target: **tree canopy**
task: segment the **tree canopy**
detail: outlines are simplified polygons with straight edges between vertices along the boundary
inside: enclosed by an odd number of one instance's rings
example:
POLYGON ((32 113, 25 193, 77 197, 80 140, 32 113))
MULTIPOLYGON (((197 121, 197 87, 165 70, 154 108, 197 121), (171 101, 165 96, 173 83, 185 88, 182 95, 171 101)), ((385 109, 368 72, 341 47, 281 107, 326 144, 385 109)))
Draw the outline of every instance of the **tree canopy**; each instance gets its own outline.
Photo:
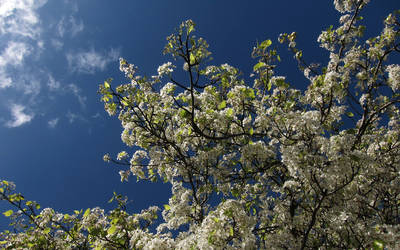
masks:
POLYGON ((3 213, 12 219, 13 230, 0 233, 0 245, 7 249, 21 248, 94 249, 255 249, 329 249, 400 248, 400 64, 394 64, 392 54, 400 53, 400 10, 388 15, 381 33, 371 38, 362 37, 366 27, 362 25, 362 10, 368 0, 334 0, 335 8, 342 14, 339 27, 332 27, 323 31, 318 39, 321 46, 330 52, 329 62, 323 66, 307 62, 306 55, 296 44, 296 33, 282 33, 277 41, 288 46, 309 84, 305 91, 297 89, 283 77, 275 73, 280 57, 273 41, 267 40, 257 44, 251 55, 256 61, 250 81, 243 78, 239 69, 227 64, 212 66, 207 41, 194 36, 195 24, 190 20, 184 21, 168 39, 164 51, 174 59, 158 67, 158 75, 149 77, 139 76, 137 67, 121 57, 120 68, 129 82, 117 86, 110 78, 98 87, 106 111, 111 115, 117 115, 123 127, 122 141, 134 151, 132 155, 125 151, 120 152, 115 159, 108 154, 103 157, 105 161, 121 165, 121 182, 134 176, 139 180, 170 183, 172 195, 162 208, 153 206, 138 213, 127 213, 127 198, 114 193, 117 207, 109 213, 100 208, 75 211, 72 215, 60 213, 50 208, 41 209, 37 202, 27 200, 20 194, 15 192, 15 184, 4 180, 0 183, 0 198, 16 207, 3 213), (186 76, 184 81, 174 76, 181 70, 186 76))

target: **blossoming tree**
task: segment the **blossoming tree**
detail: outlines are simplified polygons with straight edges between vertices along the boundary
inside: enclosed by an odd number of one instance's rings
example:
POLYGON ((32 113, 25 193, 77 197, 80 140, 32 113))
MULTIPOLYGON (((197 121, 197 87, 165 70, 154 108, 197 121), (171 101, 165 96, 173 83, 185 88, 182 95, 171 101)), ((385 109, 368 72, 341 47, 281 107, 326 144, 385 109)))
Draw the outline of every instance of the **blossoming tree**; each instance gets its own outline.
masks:
POLYGON ((129 169, 120 171, 121 180, 126 181, 132 175, 141 180, 168 182, 172 187, 172 195, 163 208, 151 207, 136 214, 126 213, 126 199, 116 193, 117 208, 108 213, 99 208, 77 211, 73 214, 61 214, 50 208, 41 209, 36 202, 24 200, 22 195, 14 192, 14 186, 11 182, 1 181, 0 198, 11 203, 16 209, 4 212, 4 216, 11 216, 15 230, 0 233, 2 247, 9 249, 19 248, 128 249, 214 249, 230 248, 297 249, 400 248, 400 119, 399 114, 400 90, 400 65, 391 63, 391 55, 400 51, 400 25, 397 12, 386 17, 383 30, 379 36, 367 39, 362 38, 365 27, 358 24, 362 18, 359 14, 368 0, 334 0, 335 8, 344 15, 340 18, 341 26, 323 31, 318 39, 322 47, 330 51, 330 60, 325 67, 307 64, 300 49, 296 47, 296 33, 282 34, 278 39, 280 43, 287 43, 309 83, 305 91, 297 90, 287 82, 284 76, 275 75, 274 66, 280 58, 270 39, 256 45, 251 55, 259 61, 254 66, 253 83, 240 79, 239 70, 227 64, 218 66, 208 65, 210 53, 206 41, 193 37, 194 23, 190 20, 182 23, 174 34, 168 37, 164 52, 183 64, 183 69, 189 78, 185 83, 174 78, 176 66, 170 62, 158 67, 158 75, 150 78, 137 76, 137 67, 120 58, 120 69, 130 81, 115 87, 110 78, 99 87, 107 113, 117 115, 123 127, 122 140, 127 146, 140 148, 131 157, 124 150, 114 159, 109 155, 104 156, 105 161, 125 165, 129 169))

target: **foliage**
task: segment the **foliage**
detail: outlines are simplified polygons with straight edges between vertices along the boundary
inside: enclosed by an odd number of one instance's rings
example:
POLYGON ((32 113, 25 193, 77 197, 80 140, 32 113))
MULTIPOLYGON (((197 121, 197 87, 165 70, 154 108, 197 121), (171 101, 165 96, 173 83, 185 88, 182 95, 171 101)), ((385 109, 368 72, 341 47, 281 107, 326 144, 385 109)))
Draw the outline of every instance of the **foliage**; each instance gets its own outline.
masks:
POLYGON ((400 127, 399 112, 400 64, 390 64, 389 55, 400 51, 399 11, 389 15, 384 22, 384 29, 379 36, 368 39, 362 38, 365 27, 359 24, 362 19, 360 12, 368 0, 334 0, 336 9, 343 14, 339 27, 324 30, 318 39, 322 47, 331 52, 328 64, 321 68, 304 60, 303 52, 296 47, 296 33, 282 34, 278 39, 280 43, 287 43, 309 83, 307 90, 301 92, 290 85, 284 76, 274 75, 275 64, 280 58, 270 39, 255 46, 252 56, 258 60, 254 67, 254 82, 250 84, 241 79, 239 70, 227 64, 217 66, 209 65, 210 54, 206 40, 192 36, 195 26, 191 20, 182 23, 174 34, 168 37, 164 53, 172 55, 176 62, 182 62, 188 82, 177 81, 173 75, 177 67, 170 62, 158 67, 158 75, 148 78, 137 75, 137 67, 120 58, 120 69, 130 81, 114 88, 110 78, 99 87, 107 113, 117 115, 123 127, 122 140, 127 146, 140 148, 131 157, 124 150, 114 159, 107 154, 103 160, 127 166, 126 170, 120 170, 121 181, 128 180, 131 174, 142 180, 169 182, 172 186, 172 196, 163 208, 152 207, 137 214, 127 214, 126 199, 115 193, 118 208, 108 213, 99 208, 76 211, 71 215, 58 213, 49 208, 41 210, 37 203, 24 200, 23 196, 15 193, 13 184, 5 181, 1 185, 1 198, 15 206, 16 211, 7 211, 3 214, 12 218, 15 232, 5 231, 0 236, 3 248, 76 248, 189 249, 232 248, 297 249, 400 248, 400 127), (158 223, 156 231, 148 230, 153 223, 158 223), (162 215, 162 222, 157 216, 159 209, 162 215))

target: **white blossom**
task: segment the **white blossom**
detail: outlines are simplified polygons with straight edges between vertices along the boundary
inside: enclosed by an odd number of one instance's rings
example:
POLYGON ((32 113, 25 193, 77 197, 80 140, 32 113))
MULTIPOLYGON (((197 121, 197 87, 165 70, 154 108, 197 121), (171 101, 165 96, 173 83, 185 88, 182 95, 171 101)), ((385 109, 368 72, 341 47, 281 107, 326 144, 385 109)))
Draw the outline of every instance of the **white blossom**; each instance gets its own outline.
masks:
POLYGON ((388 82, 393 91, 397 91, 400 87, 400 65, 396 64, 392 64, 392 65, 387 66, 386 71, 388 72, 389 76, 388 82))
POLYGON ((162 64, 164 65, 159 66, 157 72, 158 72, 158 76, 161 77, 165 75, 168 75, 172 73, 173 72, 173 68, 175 67, 171 62, 167 62, 167 63, 162 64))

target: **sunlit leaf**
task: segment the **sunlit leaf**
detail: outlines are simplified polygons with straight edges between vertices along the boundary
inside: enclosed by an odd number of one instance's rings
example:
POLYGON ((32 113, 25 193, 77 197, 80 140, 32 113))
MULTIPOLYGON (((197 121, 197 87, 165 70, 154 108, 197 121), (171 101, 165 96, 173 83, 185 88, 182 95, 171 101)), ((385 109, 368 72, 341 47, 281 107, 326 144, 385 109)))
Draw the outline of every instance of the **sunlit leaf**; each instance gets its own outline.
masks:
POLYGON ((196 60, 195 55, 194 57, 193 53, 190 53, 190 64, 193 65, 195 64, 196 60))
POLYGON ((8 211, 2 213, 7 217, 8 217, 12 215, 13 213, 13 211, 12 210, 8 210, 8 211))
POLYGON ((226 101, 222 101, 218 106, 219 111, 220 110, 225 108, 226 106, 226 101))
POLYGON ((187 28, 188 35, 189 34, 194 30, 194 25, 192 24, 188 26, 190 27, 187 28))
POLYGON ((117 228, 116 225, 112 225, 107 231, 107 235, 108 233, 109 235, 114 233, 115 232, 117 228))
POLYGON ((261 49, 264 49, 270 46, 271 44, 272 46, 272 41, 268 39, 268 40, 263 41, 259 46, 261 49))
POLYGON ((374 240, 373 245, 374 250, 383 250, 384 248, 384 242, 381 240, 374 240))
POLYGON ((227 115, 228 117, 232 117, 233 113, 233 109, 232 108, 228 108, 227 111, 227 115))
POLYGON ((90 209, 89 208, 87 209, 86 210, 84 214, 83 217, 87 217, 90 213, 90 209))
POLYGON ((261 68, 267 65, 263 62, 258 62, 255 66, 254 64, 253 71, 256 71, 261 68))

